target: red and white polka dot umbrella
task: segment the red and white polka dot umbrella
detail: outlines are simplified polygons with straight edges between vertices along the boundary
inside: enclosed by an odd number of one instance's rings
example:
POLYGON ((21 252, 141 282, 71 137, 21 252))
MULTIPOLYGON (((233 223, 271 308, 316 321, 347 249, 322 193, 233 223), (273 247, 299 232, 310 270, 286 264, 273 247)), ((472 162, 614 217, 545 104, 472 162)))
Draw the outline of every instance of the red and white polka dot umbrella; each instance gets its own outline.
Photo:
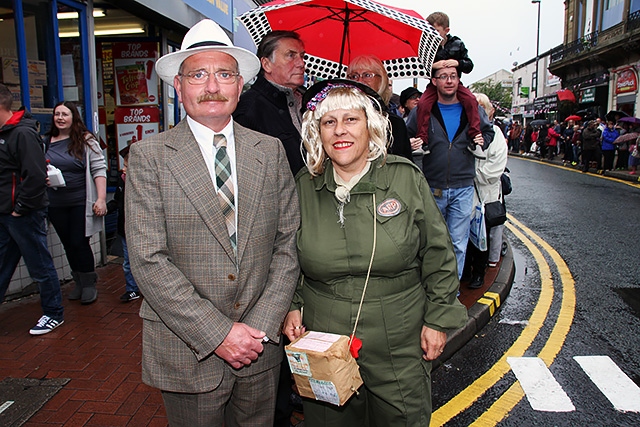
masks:
POLYGON ((382 60, 391 79, 421 77, 429 77, 433 61, 441 38, 435 29, 416 12, 385 5, 369 0, 275 0, 249 11, 238 17, 248 30, 257 46, 264 35, 273 30, 291 30, 299 33, 305 45, 307 74, 321 78, 344 77, 351 59, 364 54, 373 54, 382 60))

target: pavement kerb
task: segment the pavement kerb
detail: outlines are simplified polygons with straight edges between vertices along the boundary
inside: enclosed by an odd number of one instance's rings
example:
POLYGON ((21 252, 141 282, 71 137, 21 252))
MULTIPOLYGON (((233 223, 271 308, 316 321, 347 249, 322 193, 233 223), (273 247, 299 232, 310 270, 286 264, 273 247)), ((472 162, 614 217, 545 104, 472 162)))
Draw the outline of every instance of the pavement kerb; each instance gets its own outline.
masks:
POLYGON ((484 296, 477 301, 473 306, 468 309, 468 320, 465 326, 457 330, 448 333, 447 343, 443 354, 432 363, 434 369, 443 363, 454 354, 458 351, 484 327, 498 311, 509 295, 515 275, 515 264, 510 244, 505 256, 504 256, 500 265, 500 269, 493 284, 485 291, 484 296))

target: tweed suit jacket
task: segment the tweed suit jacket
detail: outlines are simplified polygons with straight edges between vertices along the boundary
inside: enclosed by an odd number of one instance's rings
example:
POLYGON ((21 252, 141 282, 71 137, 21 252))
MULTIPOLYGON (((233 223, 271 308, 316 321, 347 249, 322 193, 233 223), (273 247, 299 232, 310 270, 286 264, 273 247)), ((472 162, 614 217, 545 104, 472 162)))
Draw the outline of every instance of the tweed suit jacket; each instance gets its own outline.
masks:
POLYGON ((294 238, 300 222, 298 200, 285 152, 279 140, 234 124, 236 152, 238 226, 237 265, 215 188, 198 145, 187 123, 184 119, 172 129, 131 145, 127 180, 126 207, 126 231, 131 269, 144 297, 140 312, 143 322, 143 382, 162 390, 191 393, 209 392, 219 385, 224 373, 247 377, 280 364, 282 353, 279 344, 281 324, 289 308, 299 271, 294 238), (231 329, 233 322, 241 322, 264 332, 273 341, 264 345, 264 352, 251 365, 235 370, 214 353, 231 329))

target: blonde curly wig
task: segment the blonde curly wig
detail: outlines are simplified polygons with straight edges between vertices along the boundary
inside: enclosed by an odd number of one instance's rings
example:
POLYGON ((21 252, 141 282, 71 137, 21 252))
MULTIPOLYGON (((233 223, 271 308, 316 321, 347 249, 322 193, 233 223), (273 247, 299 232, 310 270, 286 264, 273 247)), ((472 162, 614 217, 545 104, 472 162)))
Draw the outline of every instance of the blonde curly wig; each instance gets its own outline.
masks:
POLYGON ((329 90, 325 99, 318 103, 314 110, 308 110, 303 114, 302 131, 302 144, 301 149, 304 161, 311 175, 316 176, 324 172, 327 155, 323 148, 320 133, 320 120, 327 113, 338 109, 349 110, 361 110, 365 112, 370 139, 368 160, 371 161, 380 157, 386 159, 388 146, 391 142, 391 125, 386 113, 380 113, 381 107, 378 102, 355 87, 334 87, 329 90))

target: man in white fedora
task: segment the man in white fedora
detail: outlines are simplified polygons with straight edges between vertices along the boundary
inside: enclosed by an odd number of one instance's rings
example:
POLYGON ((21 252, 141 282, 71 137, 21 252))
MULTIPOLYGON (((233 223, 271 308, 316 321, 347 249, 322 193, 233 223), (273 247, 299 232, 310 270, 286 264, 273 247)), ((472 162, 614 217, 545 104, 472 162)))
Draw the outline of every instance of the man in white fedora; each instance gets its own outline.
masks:
POLYGON ((299 208, 293 179, 282 144, 275 138, 246 129, 232 120, 244 82, 253 78, 261 67, 257 57, 244 49, 234 47, 222 29, 211 20, 202 20, 188 31, 178 52, 167 54, 157 61, 156 70, 161 79, 174 86, 188 117, 170 130, 131 145, 127 184, 126 211, 131 269, 144 297, 140 312, 143 322, 142 378, 145 383, 161 389, 170 426, 271 426, 273 422, 275 392, 282 353, 280 346, 280 326, 289 308, 299 271, 294 238, 299 224, 299 208))

